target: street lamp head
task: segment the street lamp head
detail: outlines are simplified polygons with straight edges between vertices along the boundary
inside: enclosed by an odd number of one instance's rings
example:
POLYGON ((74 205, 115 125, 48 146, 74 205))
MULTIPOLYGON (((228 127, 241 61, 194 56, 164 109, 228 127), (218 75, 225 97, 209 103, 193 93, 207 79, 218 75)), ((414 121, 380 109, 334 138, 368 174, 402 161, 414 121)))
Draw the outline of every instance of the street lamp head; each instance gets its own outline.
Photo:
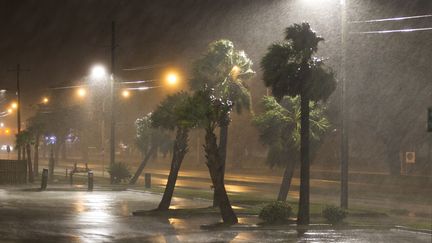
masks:
POLYGON ((45 96, 42 100, 43 105, 44 104, 47 104, 49 101, 50 100, 46 97, 45 96))
POLYGON ((169 73, 166 78, 167 84, 171 86, 173 86, 177 84, 178 80, 178 75, 174 73, 169 73))
POLYGON ((86 91, 84 88, 79 88, 77 91, 77 95, 82 98, 85 97, 87 92, 86 91))
POLYGON ((11 105, 12 110, 13 109, 17 109, 18 108, 18 104, 15 102, 14 101, 11 105))
POLYGON ((107 73, 105 67, 101 65, 96 65, 92 67, 90 75, 91 79, 98 80, 99 80, 103 79, 107 77, 107 73))
POLYGON ((122 96, 125 98, 129 98, 130 94, 130 91, 126 90, 123 90, 122 92, 122 96))

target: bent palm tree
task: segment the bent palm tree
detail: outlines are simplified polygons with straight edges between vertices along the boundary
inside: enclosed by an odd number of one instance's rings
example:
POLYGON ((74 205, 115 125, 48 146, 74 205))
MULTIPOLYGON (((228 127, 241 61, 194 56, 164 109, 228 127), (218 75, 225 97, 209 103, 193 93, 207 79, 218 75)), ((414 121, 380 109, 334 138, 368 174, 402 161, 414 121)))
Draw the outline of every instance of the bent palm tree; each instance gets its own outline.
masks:
POLYGON ((220 124, 221 117, 232 109, 232 102, 224 102, 220 99, 217 99, 213 94, 213 90, 205 89, 195 92, 192 101, 193 105, 194 103, 193 116, 199 118, 199 125, 205 129, 205 143, 204 148, 207 160, 206 164, 209 170, 210 175, 215 192, 220 198, 218 205, 224 223, 229 224, 234 224, 238 222, 238 219, 233 210, 225 188, 223 173, 224 165, 221 158, 220 152, 220 148, 217 143, 215 132, 215 130, 220 124))
POLYGON ((169 96, 163 101, 151 115, 151 119, 153 127, 176 131, 175 141, 173 145, 173 154, 169 176, 162 199, 158 207, 158 210, 168 210, 171 203, 172 197, 179 171, 185 155, 188 150, 188 135, 190 130, 197 125, 196 119, 193 115, 193 105, 188 94, 184 92, 179 92, 179 93, 169 96))
POLYGON ((310 115, 309 101, 315 101, 326 100, 332 93, 335 90, 336 84, 333 72, 324 66, 323 60, 312 56, 318 49, 318 43, 324 39, 317 36, 308 23, 295 24, 287 28, 285 32, 286 36, 284 42, 271 45, 262 60, 261 65, 264 71, 263 78, 264 82, 267 87, 271 87, 273 94, 279 102, 286 95, 293 97, 299 95, 301 100, 301 113, 300 150, 301 164, 300 187, 300 194, 298 218, 298 223, 302 225, 309 224, 309 171, 310 167, 309 156, 309 113, 310 115))

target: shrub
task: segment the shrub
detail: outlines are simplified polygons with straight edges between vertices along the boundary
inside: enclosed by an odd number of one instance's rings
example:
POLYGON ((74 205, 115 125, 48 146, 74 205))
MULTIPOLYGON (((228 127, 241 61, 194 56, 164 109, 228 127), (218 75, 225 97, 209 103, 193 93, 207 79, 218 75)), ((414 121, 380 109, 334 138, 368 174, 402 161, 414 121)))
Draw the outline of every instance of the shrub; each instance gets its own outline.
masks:
POLYGON ((261 211, 260 210, 259 218, 263 220, 268 223, 279 223, 283 222, 290 216, 291 212, 291 208, 287 202, 277 201, 270 203, 263 207, 261 211))
POLYGON ((112 164, 108 170, 109 174, 113 177, 113 182, 114 184, 118 184, 129 179, 130 179, 131 175, 128 167, 125 163, 120 162, 112 164))
POLYGON ((336 224, 342 222, 345 217, 347 216, 347 212, 343 209, 339 207, 335 206, 326 206, 322 212, 322 216, 330 223, 332 224, 336 224))

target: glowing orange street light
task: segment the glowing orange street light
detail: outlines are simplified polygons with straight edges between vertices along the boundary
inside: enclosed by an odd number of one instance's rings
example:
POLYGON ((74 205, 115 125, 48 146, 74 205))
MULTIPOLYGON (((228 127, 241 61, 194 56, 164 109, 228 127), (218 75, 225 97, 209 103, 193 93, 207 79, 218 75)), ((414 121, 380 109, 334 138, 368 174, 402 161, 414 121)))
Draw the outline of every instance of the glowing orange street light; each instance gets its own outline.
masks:
POLYGON ((46 97, 45 96, 42 100, 42 103, 47 104, 49 101, 50 100, 46 97))
POLYGON ((13 112, 13 110, 14 109, 10 108, 7 110, 9 114, 13 112))
POLYGON ((10 129, 5 129, 5 134, 8 135, 10 134, 10 129))
POLYGON ((131 93, 127 90, 123 90, 122 92, 122 96, 125 98, 129 98, 130 94, 131 93))
POLYGON ((17 109, 18 105, 16 102, 13 102, 11 105, 12 110, 13 109, 17 109))
POLYGON ((84 88, 79 88, 77 91, 77 95, 81 98, 85 97, 87 92, 86 91, 84 88))
POLYGON ((167 77, 166 78, 167 84, 171 86, 173 86, 177 84, 178 80, 178 75, 175 73, 168 73, 167 77))

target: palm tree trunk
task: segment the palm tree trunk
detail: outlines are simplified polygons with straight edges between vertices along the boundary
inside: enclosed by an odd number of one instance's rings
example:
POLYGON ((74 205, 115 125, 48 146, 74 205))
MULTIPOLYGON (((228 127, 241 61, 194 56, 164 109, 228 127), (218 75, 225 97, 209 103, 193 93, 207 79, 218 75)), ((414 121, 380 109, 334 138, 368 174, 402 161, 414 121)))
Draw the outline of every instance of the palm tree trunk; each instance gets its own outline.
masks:
POLYGON ((49 178, 50 180, 53 179, 54 171, 55 158, 54 157, 54 145, 52 144, 50 145, 49 158, 49 178))
POLYGON ((31 158, 31 148, 30 144, 26 144, 26 150, 25 148, 27 155, 27 161, 29 172, 28 170, 29 176, 29 182, 31 182, 31 184, 34 180, 34 176, 32 163, 31 158))
POLYGON ((184 157, 187 152, 188 142, 188 130, 179 128, 178 127, 177 132, 176 139, 174 143, 173 150, 173 155, 170 172, 168 178, 165 190, 161 201, 158 207, 158 210, 164 211, 169 209, 171 202, 179 170, 183 161, 184 157))
MULTIPOLYGON (((219 149, 220 159, 222 167, 222 180, 225 180, 224 179, 226 164, 227 151, 228 135, 229 117, 226 113, 226 117, 222 118, 224 119, 220 128, 220 134, 219 139, 220 137, 219 145, 219 149)), ((218 195, 216 190, 214 190, 213 201, 213 207, 217 207, 219 203, 220 199, 220 196, 218 195)))
POLYGON ((300 197, 299 201, 298 222, 299 225, 309 225, 309 192, 310 188, 309 181, 310 172, 309 149, 309 114, 310 110, 309 105, 309 99, 304 92, 301 96, 301 143, 300 154, 301 158, 300 179, 300 197))
POLYGON ((131 185, 135 184, 139 177, 142 173, 142 172, 149 160, 153 155, 156 151, 156 147, 151 147, 149 151, 144 158, 141 163, 136 172, 132 178, 129 183, 131 185))
POLYGON ((279 192, 277 200, 280 201, 286 201, 291 184, 292 179, 295 168, 295 163, 289 162, 288 162, 285 169, 282 181, 279 192))
POLYGON ((216 142, 216 136, 211 128, 207 128, 206 130, 205 141, 206 139, 205 149, 207 160, 206 164, 209 170, 210 175, 213 185, 214 189, 220 198, 219 205, 220 210, 222 218, 224 223, 229 224, 234 224, 238 222, 237 216, 235 214, 231 206, 225 187, 223 177, 223 166, 221 163, 218 146, 216 142))
POLYGON ((22 147, 21 151, 22 155, 22 159, 25 160, 26 160, 26 156, 25 145, 23 146, 22 147))
POLYGON ((39 175, 38 171, 39 163, 39 150, 40 136, 38 135, 36 135, 34 149, 34 172, 35 176, 37 176, 39 175))

